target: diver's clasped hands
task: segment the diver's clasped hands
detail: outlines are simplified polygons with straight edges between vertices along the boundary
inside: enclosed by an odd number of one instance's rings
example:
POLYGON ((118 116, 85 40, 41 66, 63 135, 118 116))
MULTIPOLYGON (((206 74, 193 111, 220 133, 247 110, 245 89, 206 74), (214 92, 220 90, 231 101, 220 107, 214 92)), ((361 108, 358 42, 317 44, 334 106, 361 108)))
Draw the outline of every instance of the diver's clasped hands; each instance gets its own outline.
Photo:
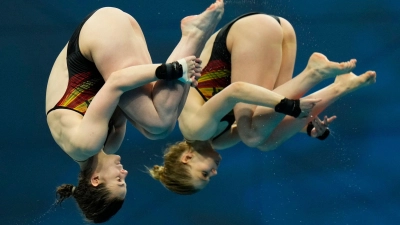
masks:
POLYGON ((194 88, 198 84, 197 80, 200 78, 202 69, 201 65, 202 61, 194 56, 190 56, 171 63, 161 64, 156 70, 155 74, 158 79, 168 80, 166 81, 178 80, 186 84, 190 83, 194 88))
POLYGON ((197 58, 193 56, 194 57, 188 57, 190 61, 188 63, 188 75, 187 73, 188 81, 187 79, 186 83, 191 83, 192 88, 193 87, 196 87, 198 84, 198 80, 201 76, 202 68, 201 64, 202 62, 200 58, 197 58))

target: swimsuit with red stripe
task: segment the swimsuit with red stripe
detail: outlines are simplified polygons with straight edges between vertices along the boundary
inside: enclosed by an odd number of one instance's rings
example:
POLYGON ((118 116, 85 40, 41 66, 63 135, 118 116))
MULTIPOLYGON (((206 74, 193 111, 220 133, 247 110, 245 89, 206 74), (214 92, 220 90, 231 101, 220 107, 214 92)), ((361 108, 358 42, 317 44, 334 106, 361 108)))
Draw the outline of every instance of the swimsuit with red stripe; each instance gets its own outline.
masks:
POLYGON ((58 103, 51 109, 47 113, 57 109, 69 109, 84 115, 86 112, 89 105, 93 98, 104 84, 104 80, 94 63, 86 59, 82 54, 79 47, 79 35, 83 25, 93 14, 94 12, 86 17, 70 38, 67 50, 67 65, 69 76, 69 80, 67 89, 65 93, 58 103))

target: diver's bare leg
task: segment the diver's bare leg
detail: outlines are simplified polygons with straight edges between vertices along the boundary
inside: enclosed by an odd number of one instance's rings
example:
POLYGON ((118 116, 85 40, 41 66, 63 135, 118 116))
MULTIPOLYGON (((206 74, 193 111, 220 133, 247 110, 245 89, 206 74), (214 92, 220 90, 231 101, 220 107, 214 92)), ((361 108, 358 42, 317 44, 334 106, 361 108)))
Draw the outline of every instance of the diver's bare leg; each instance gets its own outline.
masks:
POLYGON ((327 87, 320 90, 307 96, 306 98, 320 98, 323 100, 317 104, 313 109, 311 113, 312 117, 311 116, 306 119, 296 119, 292 117, 286 116, 282 121, 273 131, 266 141, 262 144, 257 147, 261 150, 271 150, 276 148, 299 131, 306 126, 308 122, 314 118, 330 105, 339 99, 352 92, 375 83, 376 81, 376 73, 372 71, 369 71, 359 76, 357 76, 352 73, 341 75, 336 77, 335 82, 327 87))
POLYGON ((198 15, 188 16, 181 20, 181 26, 182 36, 180 41, 177 45, 174 50, 168 58, 167 62, 171 62, 178 59, 191 55, 199 56, 205 44, 208 39, 213 33, 217 25, 221 19, 224 11, 224 4, 223 0, 215 0, 217 1, 209 6, 205 11, 198 15))
MULTIPOLYGON (((356 60, 352 60, 342 63, 338 63, 330 61, 323 55, 319 53, 314 53, 310 58, 307 67, 298 75, 289 81, 281 85, 275 89, 273 91, 291 99, 298 99, 304 95, 308 91, 323 80, 342 74, 347 73, 355 67, 356 60)), ((285 115, 276 113, 274 109, 258 106, 257 106, 252 117, 252 122, 244 124, 244 120, 238 121, 238 128, 239 134, 246 134, 241 136, 242 140, 248 145, 252 147, 258 146, 261 143, 265 142, 266 140, 285 116, 285 115), (246 143, 245 139, 242 136, 248 137, 248 142, 246 143)), ((235 115, 236 113, 236 107, 235 109, 235 115)))
MULTIPOLYGON (((126 115, 135 126, 144 134, 149 138, 154 139, 158 139, 163 138, 169 134, 173 129, 186 100, 190 86, 177 81, 166 81, 160 80, 154 83, 150 95, 142 95, 134 90, 123 98, 130 101, 125 101, 125 108, 137 108, 133 111, 125 111, 126 115), (143 115, 148 114, 149 110, 152 111, 151 106, 147 105, 138 105, 138 102, 146 102, 151 97, 157 114, 151 114, 157 117, 151 116, 143 117, 143 115), (128 99, 140 99, 139 101, 132 101, 128 99)), ((198 55, 204 46, 206 41, 214 31, 216 26, 220 20, 222 16, 224 8, 223 0, 218 0, 199 15, 186 17, 181 22, 182 38, 175 48, 167 60, 167 62, 172 62, 187 56, 194 55, 198 55)), ((142 91, 149 93, 149 89, 143 88, 142 91)))

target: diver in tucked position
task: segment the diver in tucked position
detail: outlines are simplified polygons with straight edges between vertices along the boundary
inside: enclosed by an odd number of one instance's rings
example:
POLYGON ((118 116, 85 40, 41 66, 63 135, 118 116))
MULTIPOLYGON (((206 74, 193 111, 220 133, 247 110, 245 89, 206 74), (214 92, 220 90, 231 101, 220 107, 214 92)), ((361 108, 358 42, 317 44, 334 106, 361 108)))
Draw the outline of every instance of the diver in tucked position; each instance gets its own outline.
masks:
POLYGON ((257 13, 250 13, 239 17, 226 25, 209 38, 200 57, 204 66, 197 88, 191 88, 186 104, 179 118, 179 126, 185 140, 166 149, 163 166, 155 166, 148 170, 152 177, 158 180, 168 189, 179 194, 192 194, 199 191, 207 185, 211 177, 216 175, 221 156, 214 150, 231 147, 242 140, 246 145, 265 151, 274 149, 300 131, 307 132, 310 136, 324 140, 329 134, 328 126, 336 117, 325 117, 322 122, 317 116, 327 107, 343 96, 362 87, 375 83, 376 75, 372 70, 358 76, 351 73, 356 64, 355 59, 342 63, 331 62, 323 55, 319 53, 312 54, 305 69, 298 75, 292 78, 297 47, 294 29, 288 21, 283 18, 257 13), (304 119, 297 119, 277 112, 277 105, 284 96, 291 99, 298 99, 304 96, 310 89, 323 80, 336 77, 334 83, 301 99, 305 101, 309 99, 322 99, 310 111, 310 116, 304 119))
POLYGON ((168 59, 166 64, 153 64, 140 26, 132 16, 116 8, 101 8, 87 16, 74 32, 69 41, 59 54, 54 64, 49 77, 46 94, 46 104, 47 122, 54 140, 81 168, 78 185, 63 184, 57 190, 59 204, 70 195, 74 197, 87 220, 96 223, 107 221, 111 217, 121 208, 127 192, 125 180, 128 173, 122 166, 120 157, 114 154, 119 148, 124 137, 127 119, 148 138, 163 138, 172 130, 185 102, 190 85, 196 85, 201 71, 201 61, 193 55, 199 54, 209 36, 212 34, 223 13, 224 6, 222 0, 217 0, 201 14, 184 18, 181 22, 182 38, 168 59))

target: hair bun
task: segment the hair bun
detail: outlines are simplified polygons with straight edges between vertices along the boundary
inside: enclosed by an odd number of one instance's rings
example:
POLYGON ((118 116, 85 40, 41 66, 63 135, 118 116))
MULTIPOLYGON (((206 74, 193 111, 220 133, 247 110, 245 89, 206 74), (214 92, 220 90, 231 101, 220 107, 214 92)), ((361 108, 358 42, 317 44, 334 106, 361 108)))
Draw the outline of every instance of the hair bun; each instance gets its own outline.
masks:
POLYGON ((160 166, 156 165, 153 167, 153 171, 154 170, 160 173, 164 171, 164 166, 160 166))
POLYGON ((154 165, 152 169, 148 169, 149 172, 152 177, 157 180, 161 180, 160 179, 165 169, 165 167, 164 166, 154 165))
POLYGON ((71 184, 64 184, 58 187, 57 188, 56 193, 58 198, 57 199, 57 203, 59 204, 67 198, 73 195, 73 194, 75 190, 75 186, 71 184))

